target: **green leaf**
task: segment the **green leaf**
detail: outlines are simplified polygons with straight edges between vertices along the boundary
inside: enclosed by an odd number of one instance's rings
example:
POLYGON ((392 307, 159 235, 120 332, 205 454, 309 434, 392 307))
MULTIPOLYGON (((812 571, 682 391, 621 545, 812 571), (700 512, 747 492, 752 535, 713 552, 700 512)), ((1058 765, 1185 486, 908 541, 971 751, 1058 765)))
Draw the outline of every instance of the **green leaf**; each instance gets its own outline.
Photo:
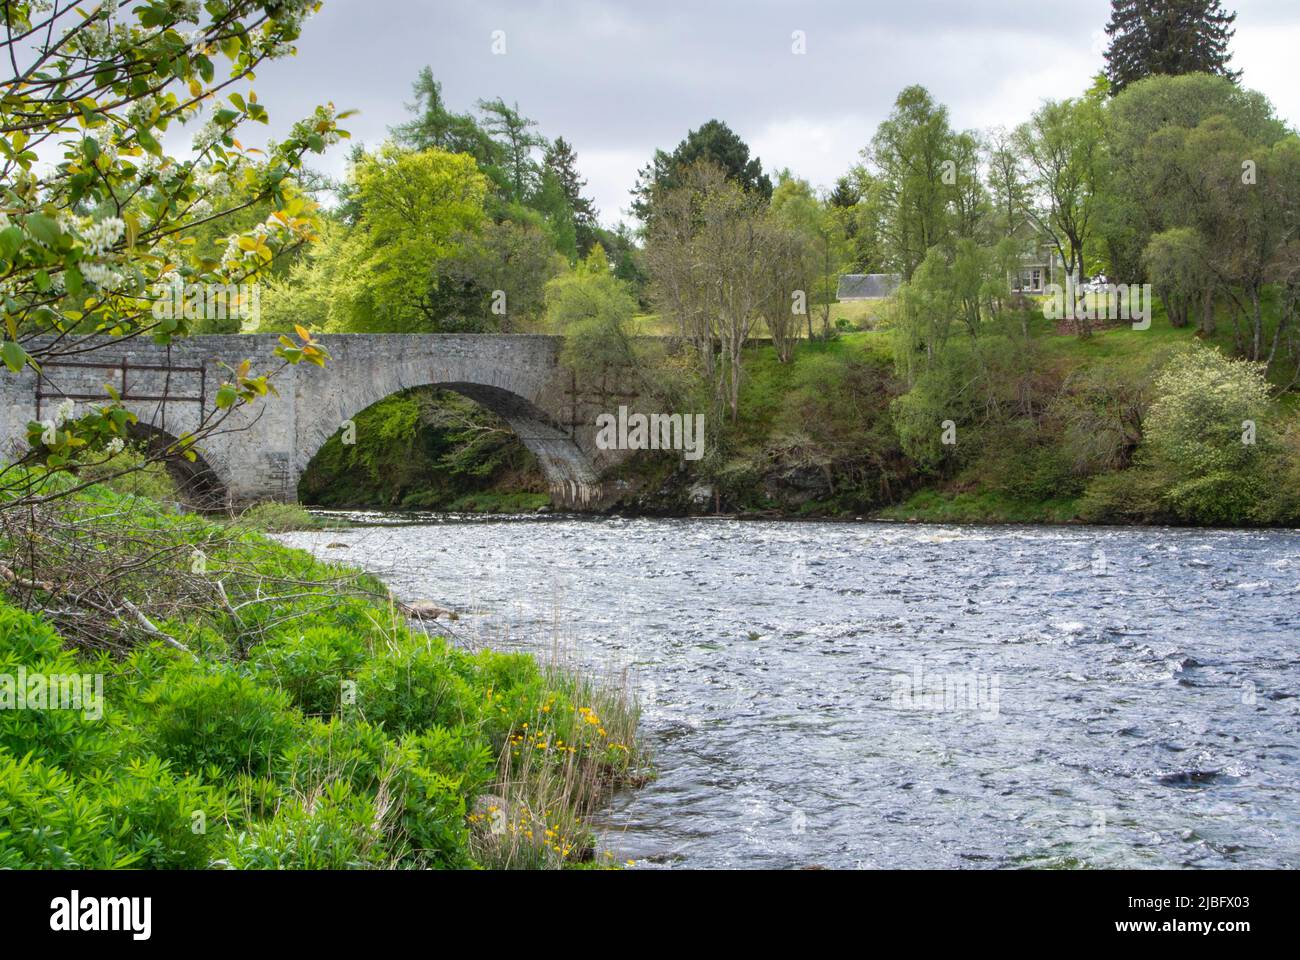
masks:
POLYGON ((54 246, 58 241, 61 235, 60 228, 54 219, 39 213, 33 213, 26 218, 26 225, 29 233, 36 239, 47 246, 54 246))
POLYGON ((141 146, 149 153, 155 156, 162 156, 161 146, 151 133, 142 129, 137 132, 136 137, 141 146))
POLYGON ((15 373, 21 371, 26 364, 29 356, 21 345, 13 341, 6 341, 0 349, 0 358, 9 369, 15 373))
POLYGON ((233 406, 236 401, 238 396, 235 387, 230 384, 224 384, 217 392, 215 401, 216 405, 219 409, 227 409, 233 406))
POLYGON ((23 242, 23 233, 17 226, 11 226, 0 232, 0 257, 8 261, 13 261, 23 242))

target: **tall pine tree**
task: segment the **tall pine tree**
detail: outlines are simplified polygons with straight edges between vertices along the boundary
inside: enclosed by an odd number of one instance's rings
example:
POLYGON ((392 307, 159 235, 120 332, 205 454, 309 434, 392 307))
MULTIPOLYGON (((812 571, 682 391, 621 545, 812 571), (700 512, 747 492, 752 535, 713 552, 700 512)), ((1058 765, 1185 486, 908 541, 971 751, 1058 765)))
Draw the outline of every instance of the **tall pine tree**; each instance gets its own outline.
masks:
POLYGON ((568 142, 559 136, 547 149, 545 155, 545 167, 555 176, 561 187, 572 211, 577 237, 578 256, 585 257, 595 239, 597 225, 597 213, 592 200, 581 194, 587 182, 579 177, 576 162, 576 154, 568 142))
POLYGON ((1226 13, 1220 0, 1112 0, 1112 14, 1106 29, 1110 44, 1106 54, 1107 74, 1113 95, 1140 79, 1156 74, 1177 75, 1196 72, 1217 74, 1236 80, 1241 72, 1228 70, 1229 50, 1236 13, 1226 13))

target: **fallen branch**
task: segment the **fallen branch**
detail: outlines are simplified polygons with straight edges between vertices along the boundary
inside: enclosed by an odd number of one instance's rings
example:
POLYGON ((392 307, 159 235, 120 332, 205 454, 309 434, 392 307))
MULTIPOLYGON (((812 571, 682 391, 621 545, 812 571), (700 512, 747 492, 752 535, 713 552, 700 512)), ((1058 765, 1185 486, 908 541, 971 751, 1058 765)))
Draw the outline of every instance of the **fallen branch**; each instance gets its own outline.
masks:
POLYGON ((139 608, 134 605, 130 600, 123 598, 122 604, 137 620, 143 629, 151 635, 163 640, 182 652, 198 659, 184 644, 162 631, 151 622, 139 608))
POLYGON ((0 575, 7 581, 25 589, 40 590, 50 593, 54 593, 54 585, 48 582, 33 580, 19 575, 6 565, 0 562, 0 575))

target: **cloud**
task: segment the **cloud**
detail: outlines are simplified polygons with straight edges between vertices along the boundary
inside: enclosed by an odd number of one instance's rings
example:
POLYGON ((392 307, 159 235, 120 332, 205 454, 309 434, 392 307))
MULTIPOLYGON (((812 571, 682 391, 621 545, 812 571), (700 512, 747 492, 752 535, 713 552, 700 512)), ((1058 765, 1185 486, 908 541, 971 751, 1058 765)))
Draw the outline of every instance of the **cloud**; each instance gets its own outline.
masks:
MULTIPOLYGON (((326 0, 322 11, 305 24, 298 57, 264 66, 254 87, 273 112, 272 135, 325 99, 362 112, 347 123, 357 140, 374 145, 404 118, 411 83, 422 66, 431 65, 452 108, 466 110, 478 99, 501 96, 538 121, 541 133, 570 140, 604 221, 619 219, 636 175, 656 148, 671 149, 692 129, 712 118, 722 119, 745 138, 770 171, 785 165, 813 183, 829 185, 855 161, 902 87, 920 82, 949 107, 955 127, 1015 126, 1044 99, 1078 94, 1101 68, 1108 0, 1045 4, 1037 0, 910 0, 904 4, 850 0, 549 0, 527 4, 497 0, 326 0), (506 31, 507 55, 492 54, 493 30, 506 31), (792 31, 806 33, 807 54, 791 53, 792 31)), ((1295 84, 1293 61, 1300 30, 1293 0, 1238 0, 1237 65, 1246 67, 1245 81, 1273 98, 1283 116, 1300 120, 1300 85, 1295 84)), ((347 148, 342 146, 319 165, 337 176, 344 170, 347 148)))

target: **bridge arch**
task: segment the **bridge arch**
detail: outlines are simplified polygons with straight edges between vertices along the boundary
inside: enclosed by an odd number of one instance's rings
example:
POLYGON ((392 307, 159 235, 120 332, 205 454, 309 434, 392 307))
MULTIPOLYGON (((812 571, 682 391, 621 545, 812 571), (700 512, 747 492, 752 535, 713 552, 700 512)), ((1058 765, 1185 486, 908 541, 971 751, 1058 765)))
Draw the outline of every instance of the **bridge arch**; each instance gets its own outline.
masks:
MULTIPOLYGON (((195 449, 195 461, 190 461, 180 455, 164 456, 162 462, 182 502, 203 509, 220 507, 230 500, 227 480, 201 450, 195 449)), ((179 439, 173 434, 143 418, 128 427, 128 437, 149 456, 159 455, 179 439)))
POLYGON ((434 381, 403 385, 388 393, 381 393, 382 388, 356 393, 336 424, 316 419, 301 435, 296 461, 296 476, 300 478, 323 445, 364 410, 390 396, 408 389, 430 387, 454 392, 474 401, 506 422, 524 446, 534 455, 546 479, 553 502, 566 507, 582 508, 592 505, 600 495, 601 486, 594 467, 573 439, 559 427, 540 409, 520 395, 496 386, 458 381, 434 381))
MULTIPOLYGON (((410 353, 388 351, 379 363, 364 357, 334 356, 324 369, 301 370, 298 389, 297 438, 293 468, 294 486, 322 445, 364 410, 393 394, 422 386, 452 391, 471 399, 504 420, 540 464, 554 505, 569 509, 589 509, 598 504, 604 492, 596 468, 574 437, 546 410, 563 406, 554 363, 517 363, 518 358, 485 355, 479 339, 475 350, 462 356, 443 350, 433 363, 417 351, 410 353)), ((332 350, 341 337, 330 337, 326 346, 332 350)), ((349 348, 360 342, 348 338, 342 344, 349 348)))

